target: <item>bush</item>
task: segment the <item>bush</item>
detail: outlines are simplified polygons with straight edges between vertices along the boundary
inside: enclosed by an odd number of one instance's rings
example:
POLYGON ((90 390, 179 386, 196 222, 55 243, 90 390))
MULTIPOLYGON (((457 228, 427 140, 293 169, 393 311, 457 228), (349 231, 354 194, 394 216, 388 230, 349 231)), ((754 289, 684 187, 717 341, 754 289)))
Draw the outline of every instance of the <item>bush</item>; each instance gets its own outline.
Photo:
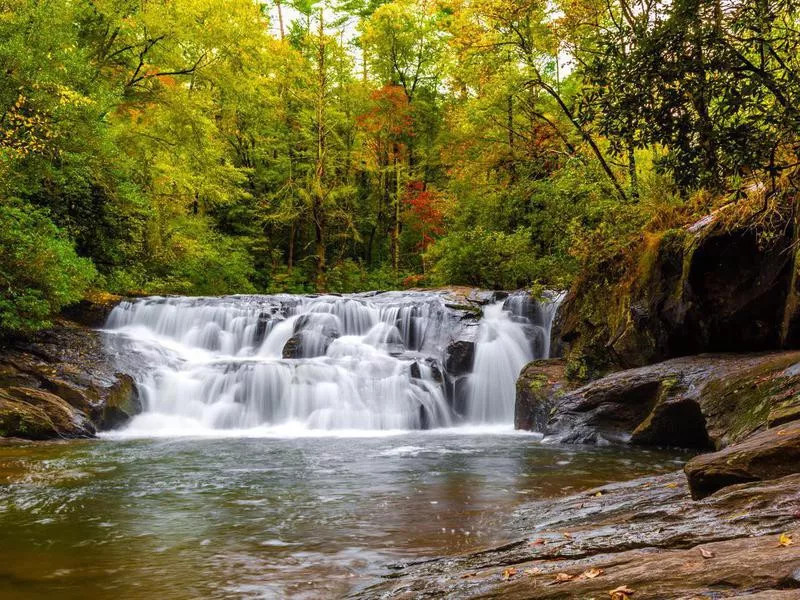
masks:
POLYGON ((432 279, 437 285, 457 284, 502 289, 511 289, 525 286, 536 278, 536 261, 530 241, 530 230, 522 228, 512 233, 497 231, 488 231, 480 226, 471 230, 451 233, 437 241, 430 249, 426 256, 433 262, 432 279))
POLYGON ((49 326, 51 317, 63 307, 79 300, 98 275, 91 261, 77 256, 73 244, 50 220, 46 212, 19 201, 0 202, 0 288, 0 333, 7 335, 14 333, 28 333, 49 326))

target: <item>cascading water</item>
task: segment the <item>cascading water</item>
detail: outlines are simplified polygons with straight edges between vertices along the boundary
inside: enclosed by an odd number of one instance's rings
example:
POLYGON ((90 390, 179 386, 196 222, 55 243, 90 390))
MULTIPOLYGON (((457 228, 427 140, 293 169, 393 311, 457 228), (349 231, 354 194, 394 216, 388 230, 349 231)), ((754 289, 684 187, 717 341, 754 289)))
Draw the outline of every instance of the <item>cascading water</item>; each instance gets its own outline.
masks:
POLYGON ((476 348, 474 366, 468 382, 467 419, 474 423, 498 423, 507 424, 513 422, 514 416, 517 378, 523 367, 534 358, 549 358, 550 350, 551 325, 563 295, 553 295, 544 303, 534 302, 528 294, 514 294, 504 302, 499 302, 486 307, 480 324, 476 348))
POLYGON ((289 427, 310 430, 400 430, 448 427, 460 423, 513 423, 515 381, 523 365, 533 358, 547 357, 554 302, 538 303, 521 293, 485 307, 479 322, 473 312, 450 304, 444 293, 422 292, 390 292, 341 296, 242 296, 218 298, 146 298, 118 305, 107 322, 108 340, 120 355, 135 356, 135 375, 145 407, 144 413, 134 419, 131 429, 145 433, 159 430, 180 433, 272 427, 289 427), (455 375, 445 368, 452 344, 465 339, 474 352, 472 373, 455 375), (451 385, 458 376, 466 385, 451 385))

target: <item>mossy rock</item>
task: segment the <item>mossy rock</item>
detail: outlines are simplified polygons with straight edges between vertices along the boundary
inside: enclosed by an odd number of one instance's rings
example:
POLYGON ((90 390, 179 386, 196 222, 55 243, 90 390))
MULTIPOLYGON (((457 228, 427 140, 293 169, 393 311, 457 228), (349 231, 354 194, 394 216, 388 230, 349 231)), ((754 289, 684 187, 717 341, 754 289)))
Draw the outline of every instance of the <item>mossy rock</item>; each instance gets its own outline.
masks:
POLYGON ((751 223, 745 222, 732 226, 720 219, 708 218, 693 226, 644 235, 639 246, 591 273, 584 273, 576 280, 563 306, 562 338, 568 363, 567 374, 575 380, 588 381, 614 371, 652 364, 672 357, 711 352, 754 352, 798 346, 800 340, 800 302, 788 290, 800 284, 793 276, 797 261, 793 223, 777 223, 768 244, 763 243, 764 238, 751 223))

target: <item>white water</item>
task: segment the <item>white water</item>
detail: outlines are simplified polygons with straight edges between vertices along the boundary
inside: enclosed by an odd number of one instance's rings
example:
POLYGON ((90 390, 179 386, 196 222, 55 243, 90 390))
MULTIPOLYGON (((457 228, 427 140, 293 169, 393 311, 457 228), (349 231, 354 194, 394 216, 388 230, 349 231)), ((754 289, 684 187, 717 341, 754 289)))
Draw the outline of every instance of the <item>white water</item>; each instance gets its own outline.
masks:
POLYGON ((149 298, 123 303, 112 312, 107 323, 110 344, 121 354, 134 356, 137 383, 144 402, 144 413, 134 419, 123 435, 223 435, 247 432, 253 435, 299 436, 314 432, 339 435, 369 432, 387 435, 408 430, 487 425, 510 427, 513 421, 515 381, 522 367, 533 358, 547 356, 554 303, 537 304, 520 294, 486 307, 478 325, 465 312, 447 308, 444 296, 434 293, 391 293, 367 295, 308 297, 294 296, 258 296, 215 298, 149 298), (457 339, 476 339, 473 371, 459 387, 444 367, 448 345, 457 339))

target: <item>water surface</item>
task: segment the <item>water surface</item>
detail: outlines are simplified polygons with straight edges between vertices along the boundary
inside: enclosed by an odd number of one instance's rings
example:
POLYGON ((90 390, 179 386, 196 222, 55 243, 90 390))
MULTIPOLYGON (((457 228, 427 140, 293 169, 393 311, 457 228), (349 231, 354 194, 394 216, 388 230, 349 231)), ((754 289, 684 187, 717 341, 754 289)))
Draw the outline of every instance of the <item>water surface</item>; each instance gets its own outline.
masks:
POLYGON ((513 512, 528 500, 562 496, 603 483, 677 469, 681 456, 645 450, 546 446, 530 435, 461 430, 442 432, 422 432, 366 437, 246 437, 135 439, 109 439, 48 444, 0 444, 0 597, 24 600, 55 597, 60 599, 319 598, 337 598, 387 573, 387 563, 462 552, 499 543, 521 534, 514 526, 513 512))

